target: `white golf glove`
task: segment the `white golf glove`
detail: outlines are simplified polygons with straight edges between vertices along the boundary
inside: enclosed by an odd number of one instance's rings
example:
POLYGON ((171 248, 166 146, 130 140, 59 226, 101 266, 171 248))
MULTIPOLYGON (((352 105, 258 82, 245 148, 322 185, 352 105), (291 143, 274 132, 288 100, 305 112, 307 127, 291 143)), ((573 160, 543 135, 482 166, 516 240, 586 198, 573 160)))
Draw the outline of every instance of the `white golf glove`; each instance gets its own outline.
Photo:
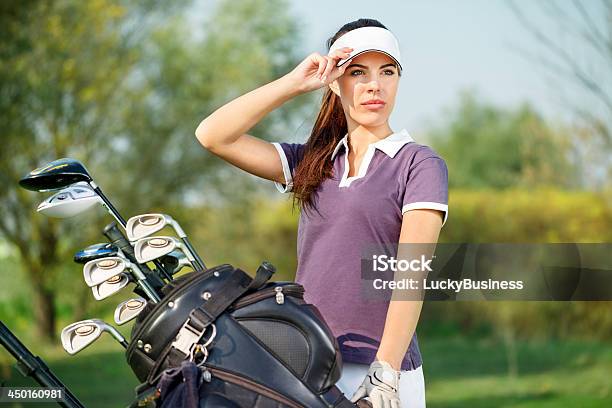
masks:
POLYGON ((370 366, 369 370, 362 384, 352 396, 351 401, 353 403, 367 396, 373 408, 401 408, 399 396, 399 384, 400 372, 393 369, 390 364, 384 361, 374 361, 370 366))

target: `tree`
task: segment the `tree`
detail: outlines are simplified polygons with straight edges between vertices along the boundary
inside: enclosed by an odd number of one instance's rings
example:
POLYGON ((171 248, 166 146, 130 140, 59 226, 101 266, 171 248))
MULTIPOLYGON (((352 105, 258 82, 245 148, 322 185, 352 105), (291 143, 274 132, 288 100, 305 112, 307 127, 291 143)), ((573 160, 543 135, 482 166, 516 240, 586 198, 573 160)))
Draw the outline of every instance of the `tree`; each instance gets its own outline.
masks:
POLYGON ((515 186, 534 187, 544 185, 567 187, 574 185, 574 172, 568 156, 567 136, 561 129, 557 130, 551 129, 534 109, 526 104, 513 110, 506 110, 478 101, 475 93, 463 92, 456 107, 448 112, 448 120, 442 127, 431 130, 432 145, 446 161, 449 169, 449 187, 494 188, 501 189, 515 186))
MULTIPOLYGON (((3 3, 0 16, 0 123, 2 127, 0 159, 0 235, 16 248, 33 290, 36 322, 41 335, 49 339, 55 337, 56 297, 64 264, 85 240, 99 235, 102 218, 54 221, 35 213, 35 206, 44 196, 18 188, 17 181, 30 170, 48 161, 61 157, 73 157, 82 160, 125 217, 157 208, 175 209, 205 188, 207 196, 219 199, 221 193, 231 193, 245 184, 233 178, 231 188, 223 182, 227 172, 217 171, 221 162, 201 149, 193 134, 198 122, 227 98, 271 80, 298 61, 297 52, 298 33, 283 1, 248 0, 231 7, 231 1, 220 1, 216 10, 211 14, 202 39, 191 37, 192 28, 185 23, 186 2, 169 4, 160 1, 58 0, 3 3), (233 34, 249 30, 245 41, 233 34)), ((254 129, 255 135, 269 135, 292 121, 305 99, 286 106, 269 121, 254 129)))
POLYGON ((527 11, 526 2, 519 6, 516 1, 509 0, 507 4, 521 25, 534 39, 536 47, 533 52, 516 47, 516 51, 528 61, 544 69, 545 73, 552 74, 553 79, 551 87, 562 100, 562 104, 568 108, 578 120, 577 125, 574 149, 577 158, 584 172, 581 182, 586 186, 598 188, 610 186, 609 179, 612 174, 612 90, 610 84, 610 75, 612 71, 612 2, 605 0, 598 2, 587 2, 576 0, 563 2, 553 1, 530 2, 528 6, 537 5, 534 9, 527 11), (536 23, 532 16, 539 11, 546 17, 536 23), (558 31, 554 32, 545 27, 556 25, 558 31))

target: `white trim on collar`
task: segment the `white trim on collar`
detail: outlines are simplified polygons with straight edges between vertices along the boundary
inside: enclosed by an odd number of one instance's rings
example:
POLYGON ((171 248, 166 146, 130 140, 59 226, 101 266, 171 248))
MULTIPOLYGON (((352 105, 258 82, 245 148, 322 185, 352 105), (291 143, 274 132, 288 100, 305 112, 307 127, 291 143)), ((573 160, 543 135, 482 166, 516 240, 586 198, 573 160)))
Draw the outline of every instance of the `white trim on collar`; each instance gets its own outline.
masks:
MULTIPOLYGON (((371 144, 371 145, 380 150, 393 159, 399 150, 406 144, 414 141, 405 128, 400 131, 401 132, 394 133, 379 141, 371 144)), ((337 144, 331 156, 332 162, 342 146, 348 151, 348 133, 337 144)))

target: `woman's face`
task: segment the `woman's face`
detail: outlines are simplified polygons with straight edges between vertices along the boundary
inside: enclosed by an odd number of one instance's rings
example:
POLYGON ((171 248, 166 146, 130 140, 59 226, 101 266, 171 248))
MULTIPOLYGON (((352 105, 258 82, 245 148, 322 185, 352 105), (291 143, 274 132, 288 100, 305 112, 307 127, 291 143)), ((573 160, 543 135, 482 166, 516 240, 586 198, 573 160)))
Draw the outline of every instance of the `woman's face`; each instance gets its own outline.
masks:
POLYGON ((389 117, 393 109, 399 84, 399 75, 397 67, 393 59, 385 54, 373 51, 362 54, 354 58, 341 77, 331 84, 332 90, 341 97, 342 105, 348 121, 353 121, 355 125, 361 125, 367 127, 374 127, 387 125, 389 117), (375 101, 381 103, 371 103, 375 101))

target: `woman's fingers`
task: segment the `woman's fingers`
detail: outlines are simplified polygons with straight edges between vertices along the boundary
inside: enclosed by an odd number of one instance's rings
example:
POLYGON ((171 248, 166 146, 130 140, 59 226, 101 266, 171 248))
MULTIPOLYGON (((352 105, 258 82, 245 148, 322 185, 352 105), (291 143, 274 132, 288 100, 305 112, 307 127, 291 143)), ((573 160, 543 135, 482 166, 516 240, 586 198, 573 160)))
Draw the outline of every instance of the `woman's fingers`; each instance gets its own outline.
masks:
MULTIPOLYGON (((350 53, 353 49, 349 47, 345 47, 334 51, 324 58, 328 60, 325 68, 321 76, 320 75, 321 82, 325 83, 330 76, 330 75, 336 67, 338 61, 346 58, 350 56, 350 53)), ((338 76, 342 74, 346 68, 344 63, 343 66, 338 68, 338 76)))
POLYGON ((316 78, 320 78, 326 67, 327 62, 325 58, 325 57, 322 56, 316 53, 315 57, 316 63, 318 66, 318 68, 315 76, 316 78))
POLYGON ((337 63, 335 59, 329 56, 325 56, 327 57, 323 57, 327 60, 325 71, 324 69, 321 79, 321 81, 324 83, 336 64, 337 63))

